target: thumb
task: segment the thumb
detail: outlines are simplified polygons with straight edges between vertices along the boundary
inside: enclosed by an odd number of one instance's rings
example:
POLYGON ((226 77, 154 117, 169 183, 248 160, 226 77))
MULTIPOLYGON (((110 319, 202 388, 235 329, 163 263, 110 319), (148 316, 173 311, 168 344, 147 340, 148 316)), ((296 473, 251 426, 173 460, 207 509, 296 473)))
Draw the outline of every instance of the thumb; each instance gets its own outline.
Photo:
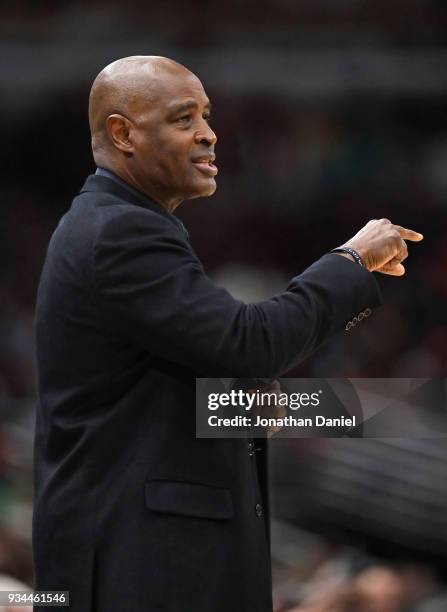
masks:
POLYGON ((405 273, 405 267, 400 263, 388 263, 383 266, 375 271, 384 274, 394 276, 403 276, 405 273))

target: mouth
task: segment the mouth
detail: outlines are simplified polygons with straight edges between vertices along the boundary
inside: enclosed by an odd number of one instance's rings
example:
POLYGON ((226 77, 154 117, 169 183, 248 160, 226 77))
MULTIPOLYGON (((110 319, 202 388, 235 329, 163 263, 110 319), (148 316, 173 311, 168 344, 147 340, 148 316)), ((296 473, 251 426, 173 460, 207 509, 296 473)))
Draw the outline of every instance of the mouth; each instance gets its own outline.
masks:
POLYGON ((214 165, 215 155, 205 156, 193 160, 193 164, 199 171, 208 176, 213 177, 218 173, 218 168, 214 165))

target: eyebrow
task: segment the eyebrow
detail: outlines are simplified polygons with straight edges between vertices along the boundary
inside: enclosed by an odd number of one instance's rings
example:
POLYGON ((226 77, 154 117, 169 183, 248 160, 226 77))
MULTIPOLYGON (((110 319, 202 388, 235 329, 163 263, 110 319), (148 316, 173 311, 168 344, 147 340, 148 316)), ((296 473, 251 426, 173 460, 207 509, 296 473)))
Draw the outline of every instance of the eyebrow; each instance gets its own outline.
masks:
MULTIPOLYGON (((169 107, 169 115, 173 115, 198 107, 197 101, 192 100, 187 102, 174 104, 169 107)), ((211 111, 211 104, 209 101, 205 104, 205 108, 209 111, 211 111)))

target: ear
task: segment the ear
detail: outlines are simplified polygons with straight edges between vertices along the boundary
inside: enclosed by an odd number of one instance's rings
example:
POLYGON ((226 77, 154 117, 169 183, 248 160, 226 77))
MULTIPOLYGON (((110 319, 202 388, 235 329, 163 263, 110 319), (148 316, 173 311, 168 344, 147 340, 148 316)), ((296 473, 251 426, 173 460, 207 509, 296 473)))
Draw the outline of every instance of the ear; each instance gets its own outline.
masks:
POLYGON ((106 122, 106 126, 107 132, 114 146, 125 153, 132 153, 134 149, 131 137, 131 131, 132 125, 131 121, 122 115, 118 114, 112 114, 107 117, 106 122))

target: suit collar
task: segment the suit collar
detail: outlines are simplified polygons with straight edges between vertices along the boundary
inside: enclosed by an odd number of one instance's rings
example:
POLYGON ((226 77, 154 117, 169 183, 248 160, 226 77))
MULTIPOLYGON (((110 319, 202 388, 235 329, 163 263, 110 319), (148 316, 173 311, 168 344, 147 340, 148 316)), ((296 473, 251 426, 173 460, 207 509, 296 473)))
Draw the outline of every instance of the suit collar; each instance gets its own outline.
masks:
POLYGON ((161 215, 167 218, 178 227, 179 227, 189 242, 189 234, 181 220, 176 217, 165 209, 159 204, 145 195, 132 188, 122 184, 124 181, 117 182, 112 177, 95 174, 88 176, 85 183, 80 192, 108 193, 137 206, 141 206, 161 215))
POLYGON ((179 220, 159 204, 142 193, 129 186, 122 184, 124 181, 119 183, 110 177, 101 175, 94 174, 87 177, 86 181, 83 186, 80 193, 90 192, 101 193, 108 193, 135 205, 144 207, 169 218, 178 224, 179 220))
POLYGON ((147 196, 133 187, 111 170, 106 169, 102 167, 98 167, 95 173, 95 175, 105 176, 111 179, 120 185, 125 189, 134 194, 138 198, 142 196, 147 199, 147 196))

